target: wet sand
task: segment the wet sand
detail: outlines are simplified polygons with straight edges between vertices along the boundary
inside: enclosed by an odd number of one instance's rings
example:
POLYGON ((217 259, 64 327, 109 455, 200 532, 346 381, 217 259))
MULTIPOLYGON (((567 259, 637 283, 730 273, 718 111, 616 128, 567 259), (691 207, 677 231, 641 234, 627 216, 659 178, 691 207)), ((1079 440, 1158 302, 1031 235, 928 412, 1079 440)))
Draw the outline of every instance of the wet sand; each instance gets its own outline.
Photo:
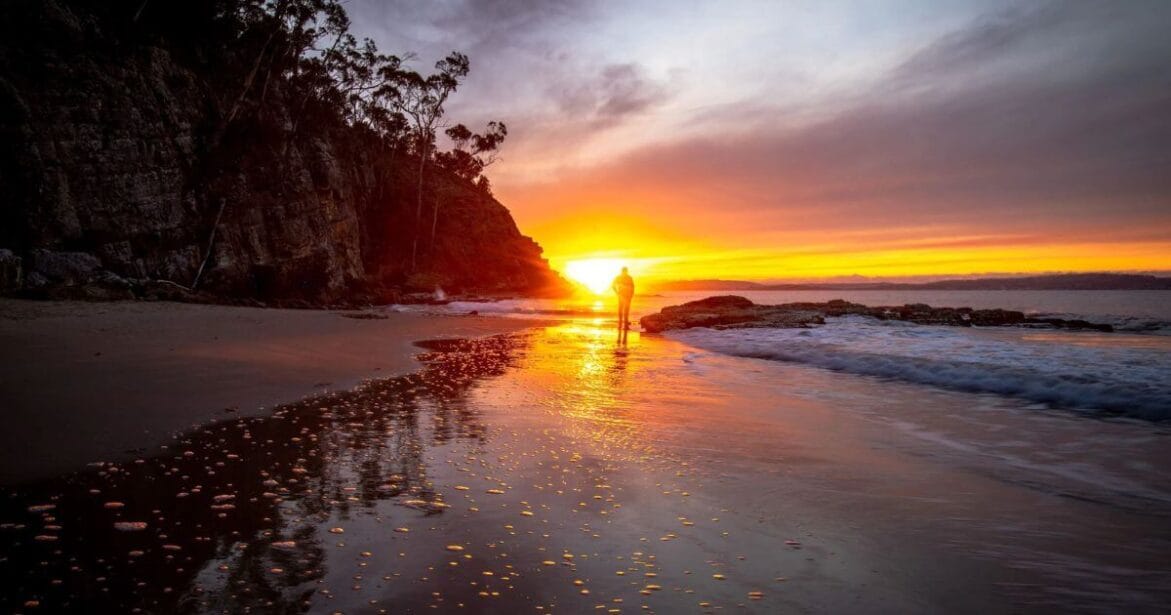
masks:
POLYGON ((563 612, 760 612, 938 613, 1161 612, 1171 597, 1171 482, 1167 429, 1146 423, 1095 420, 1001 400, 784 364, 712 355, 669 340, 631 335, 629 346, 616 346, 603 321, 570 323, 473 341, 428 343, 422 371, 276 408, 270 416, 228 417, 136 459, 0 491, 0 575, 9 581, 0 609, 173 612, 563 612))
POLYGON ((518 321, 475 317, 448 317, 390 313, 386 319, 358 319, 343 316, 354 312, 264 309, 171 303, 123 302, 116 303, 40 302, 0 299, 0 403, 6 424, 0 432, 0 484, 54 476, 96 461, 120 460, 168 441, 174 434, 230 415, 251 416, 269 413, 274 406, 317 393, 349 389, 365 378, 400 375, 417 369, 415 340, 442 337, 473 337, 511 331, 527 325, 518 321))

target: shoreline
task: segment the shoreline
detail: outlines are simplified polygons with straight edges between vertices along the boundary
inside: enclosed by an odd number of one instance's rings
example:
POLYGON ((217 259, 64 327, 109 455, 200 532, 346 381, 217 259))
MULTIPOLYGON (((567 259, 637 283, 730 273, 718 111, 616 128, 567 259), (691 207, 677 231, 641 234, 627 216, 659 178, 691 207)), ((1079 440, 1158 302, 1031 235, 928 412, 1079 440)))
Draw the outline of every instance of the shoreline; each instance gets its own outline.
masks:
POLYGON ((373 318, 348 310, 309 310, 169 302, 94 302, 0 299, 0 406, 6 410, 7 429, 0 433, 0 484, 14 484, 61 475, 95 462, 123 460, 169 441, 174 435, 224 418, 266 415, 276 406, 335 391, 348 391, 366 379, 394 377, 416 371, 421 366, 414 356, 426 351, 414 343, 437 338, 478 338, 538 326, 542 321, 475 316, 455 316, 392 312, 373 318))
POLYGON ((707 353, 668 337, 632 335, 628 345, 617 345, 606 327, 581 321, 541 327, 520 319, 349 319, 333 314, 343 338, 357 346, 364 326, 475 325, 481 331, 511 325, 511 334, 421 344, 415 352, 420 369, 246 415, 231 412, 185 432, 175 444, 72 474, 0 488, 0 572, 13 582, 0 605, 38 602, 43 608, 170 611, 178 603, 195 612, 262 610, 370 612, 589 610, 798 612, 929 613, 1156 611, 1167 597, 1166 549, 1171 538, 1163 522, 1171 512, 1165 426, 1089 421, 994 396, 974 395, 792 364, 707 353))

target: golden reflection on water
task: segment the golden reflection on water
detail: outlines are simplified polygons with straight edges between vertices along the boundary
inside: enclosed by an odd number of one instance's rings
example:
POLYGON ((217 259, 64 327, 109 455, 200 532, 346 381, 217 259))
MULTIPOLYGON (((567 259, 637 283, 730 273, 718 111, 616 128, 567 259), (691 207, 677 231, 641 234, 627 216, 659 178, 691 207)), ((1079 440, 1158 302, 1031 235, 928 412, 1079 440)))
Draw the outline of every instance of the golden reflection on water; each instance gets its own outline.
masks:
POLYGON ((628 399, 623 395, 630 368, 629 354, 633 352, 637 353, 640 345, 637 332, 632 345, 629 340, 625 346, 618 344, 612 323, 604 319, 595 318, 546 329, 536 341, 538 345, 546 343, 560 346, 553 353, 543 352, 543 348, 529 355, 534 369, 560 375, 564 378, 573 380, 573 385, 563 388, 567 398, 563 401, 562 413, 573 417, 607 421, 622 420, 616 411, 629 407, 628 399))
POLYGON ((657 379, 653 377, 655 355, 663 352, 659 344, 646 343, 638 332, 631 331, 625 344, 619 343, 614 318, 582 318, 540 330, 532 336, 530 349, 525 354, 519 376, 536 380, 533 385, 552 394, 539 403, 550 412, 570 420, 567 425, 572 437, 588 440, 607 455, 643 457, 652 451, 654 438, 648 436, 648 431, 657 431, 670 416, 662 402, 666 396, 656 389, 657 379))

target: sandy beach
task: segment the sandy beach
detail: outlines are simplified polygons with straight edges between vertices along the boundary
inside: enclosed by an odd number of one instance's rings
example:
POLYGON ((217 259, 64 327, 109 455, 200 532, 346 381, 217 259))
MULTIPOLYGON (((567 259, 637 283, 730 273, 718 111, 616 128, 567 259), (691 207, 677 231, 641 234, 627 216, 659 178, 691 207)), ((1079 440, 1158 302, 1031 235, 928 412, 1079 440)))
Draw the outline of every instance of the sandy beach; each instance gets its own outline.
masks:
POLYGON ((1083 2, 876 0, 833 2, 388 2, 384 0, 12 0, 0 26, 0 614, 522 614, 1171 615, 1171 78, 1171 1, 1083 2))
POLYGON ((393 346, 402 363, 337 360, 310 368, 273 349, 247 365, 252 375, 284 379, 293 398, 312 387, 312 380, 335 379, 333 392, 246 416, 191 411, 183 420, 219 417, 160 448, 83 472, 6 487, 0 501, 1 572, 11 582, 1 606, 16 611, 131 608, 152 612, 770 612, 949 613, 1027 612, 1159 613, 1171 597, 1171 475, 1168 472, 1167 429, 1132 420, 1096 420, 1094 430, 1066 411, 1041 410, 994 396, 972 395, 820 369, 712 354, 666 338, 632 335, 628 346, 617 346, 604 319, 546 325, 517 320, 415 318, 354 322, 332 314, 169 306, 259 330, 258 321, 297 319, 343 349, 393 346), (406 338, 392 343, 363 341, 371 330, 447 342, 425 343, 421 371, 366 382, 351 391, 338 384, 374 368, 408 364, 406 338), (469 341, 451 341, 456 326, 470 336, 510 327, 514 332, 469 341))
POLYGON ((0 484, 48 477, 78 469, 90 462, 121 460, 169 440, 176 433, 231 416, 254 416, 309 395, 351 388, 365 378, 395 376, 417 369, 415 340, 445 337, 474 337, 516 330, 525 325, 517 321, 471 317, 448 317, 390 313, 379 319, 352 318, 362 312, 266 309, 174 303, 126 302, 40 302, 0 299, 0 407, 4 408, 7 428, 0 433, 0 484))

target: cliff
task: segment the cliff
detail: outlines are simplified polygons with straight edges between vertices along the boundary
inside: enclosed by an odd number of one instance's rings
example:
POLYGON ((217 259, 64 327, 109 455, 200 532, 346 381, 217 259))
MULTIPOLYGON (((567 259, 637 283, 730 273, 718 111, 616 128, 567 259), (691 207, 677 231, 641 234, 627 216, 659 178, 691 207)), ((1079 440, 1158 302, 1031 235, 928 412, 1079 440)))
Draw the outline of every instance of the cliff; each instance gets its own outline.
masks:
POLYGON ((272 70, 245 92, 243 112, 232 116, 257 45, 224 24, 222 2, 160 3, 72 0, 18 0, 10 3, 0 28, 0 289, 25 295, 111 297, 178 294, 186 297, 320 304, 393 300, 410 289, 529 294, 557 291, 564 283, 547 265, 537 244, 520 233, 507 210, 486 190, 436 165, 430 165, 424 179, 424 216, 415 217, 417 155, 388 145, 375 132, 345 120, 328 104, 295 91, 291 80, 272 70), (418 256, 412 264, 411 243, 418 237, 418 256), (195 292, 178 289, 200 280, 195 292))

